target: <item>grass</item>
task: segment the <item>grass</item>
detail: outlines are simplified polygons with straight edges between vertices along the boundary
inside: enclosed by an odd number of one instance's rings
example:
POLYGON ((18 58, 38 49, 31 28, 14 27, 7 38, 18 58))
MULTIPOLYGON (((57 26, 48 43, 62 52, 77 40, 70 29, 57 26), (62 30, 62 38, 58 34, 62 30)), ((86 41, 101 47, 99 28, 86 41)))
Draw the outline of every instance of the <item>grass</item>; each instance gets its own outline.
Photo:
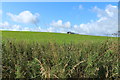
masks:
POLYGON ((49 42, 53 42, 62 44, 63 43, 72 43, 70 42, 77 43, 86 41, 89 42, 87 41, 99 42, 103 41, 107 39, 107 37, 99 36, 93 36, 85 35, 71 34, 67 34, 55 33, 41 32, 28 32, 22 31, 24 32, 13 31, 15 32, 11 31, 2 31, 3 40, 9 40, 11 39, 15 41, 19 41, 34 42, 44 43, 49 42))
POLYGON ((32 32, 22 32, 2 31, 3 38, 2 47, 3 53, 2 58, 3 66, 3 70, 2 74, 3 78, 53 78, 81 78, 112 78, 112 77, 116 78, 120 77, 119 75, 119 71, 118 66, 119 68, 118 61, 119 59, 118 54, 119 56, 118 49, 118 42, 116 38, 95 36, 79 35, 73 35, 56 33, 32 32))

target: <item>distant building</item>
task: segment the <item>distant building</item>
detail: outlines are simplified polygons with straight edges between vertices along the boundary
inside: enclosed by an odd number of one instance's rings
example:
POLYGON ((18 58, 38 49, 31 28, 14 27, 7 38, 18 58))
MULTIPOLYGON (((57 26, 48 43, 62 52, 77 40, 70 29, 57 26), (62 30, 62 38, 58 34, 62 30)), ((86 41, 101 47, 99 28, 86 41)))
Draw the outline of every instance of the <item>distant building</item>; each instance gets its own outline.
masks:
POLYGON ((67 32, 67 34, 76 34, 72 32, 71 32, 67 32))

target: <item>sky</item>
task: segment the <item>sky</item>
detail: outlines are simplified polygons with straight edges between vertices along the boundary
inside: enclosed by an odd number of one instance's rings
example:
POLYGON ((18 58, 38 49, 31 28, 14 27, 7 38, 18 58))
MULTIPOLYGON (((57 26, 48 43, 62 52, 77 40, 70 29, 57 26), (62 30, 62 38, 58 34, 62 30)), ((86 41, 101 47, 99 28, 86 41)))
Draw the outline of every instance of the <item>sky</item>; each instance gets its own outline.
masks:
POLYGON ((120 0, 18 0, 20 1, 16 0, 0 0, 3 2, 118 2, 120 0))
POLYGON ((116 2, 2 2, 2 8, 0 8, 0 17, 2 17, 2 21, 0 24, 0 30, 22 31, 33 31, 46 32, 50 32, 65 33, 69 31, 74 32, 79 34, 94 35, 104 35, 109 34, 116 33, 118 29, 118 3, 116 2))

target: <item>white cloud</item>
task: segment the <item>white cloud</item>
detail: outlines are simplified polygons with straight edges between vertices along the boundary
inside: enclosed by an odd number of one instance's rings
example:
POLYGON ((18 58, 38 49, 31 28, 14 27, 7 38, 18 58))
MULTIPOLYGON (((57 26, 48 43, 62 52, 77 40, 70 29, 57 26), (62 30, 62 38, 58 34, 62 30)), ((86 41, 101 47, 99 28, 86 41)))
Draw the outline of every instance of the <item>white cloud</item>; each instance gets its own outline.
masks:
POLYGON ((17 31, 29 31, 34 30, 28 27, 24 27, 19 25, 13 25, 9 24, 6 20, 6 22, 0 23, 0 30, 4 30, 17 31))
POLYGON ((79 9, 83 9, 83 6, 81 5, 79 5, 79 9))
POLYGON ((71 27, 71 23, 69 21, 65 23, 64 24, 65 27, 70 28, 71 27))
POLYGON ((71 27, 71 23, 68 21, 64 23, 63 22, 62 20, 59 20, 55 22, 54 20, 50 25, 54 27, 63 28, 70 28, 71 27))
POLYGON ((117 6, 107 5, 105 9, 106 10, 103 10, 97 7, 93 7, 95 8, 93 10, 97 12, 97 15, 99 19, 95 21, 90 22, 86 24, 74 25, 74 31, 78 32, 79 33, 89 34, 96 35, 100 35, 111 34, 117 32, 118 28, 118 11, 117 6))
POLYGON ((31 24, 36 23, 40 20, 38 20, 39 14, 39 13, 32 14, 30 11, 24 11, 22 12, 17 15, 15 15, 11 13, 7 13, 8 17, 9 15, 11 19, 16 22, 25 23, 33 23, 31 24))
POLYGON ((30 27, 26 27, 19 25, 13 25, 9 24, 6 20, 6 22, 0 23, 0 30, 4 30, 17 31, 36 31, 40 32, 38 31, 43 32, 47 32, 48 31, 49 33, 49 30, 45 29, 41 29, 41 27, 32 27, 28 26, 30 27))
MULTIPOLYGON (((65 33, 69 30, 68 28, 64 28, 54 27, 49 27, 45 29, 41 28, 40 26, 38 27, 32 27, 28 26, 30 27, 26 27, 19 25, 13 25, 9 24, 6 20, 6 22, 0 23, 0 30, 4 30, 17 31, 32 31, 45 32, 52 32, 65 33)), ((66 25, 69 25, 69 22, 66 22, 66 25)))
POLYGON ((18 25, 11 25, 7 22, 2 22, 4 23, 0 23, 0 30, 12 30, 13 31, 20 30, 20 26, 18 25))
POLYGON ((58 20, 57 22, 53 21, 50 25, 54 27, 63 27, 62 20, 58 20))
POLYGON ((51 27, 49 27, 48 29, 47 27, 47 32, 55 32, 55 28, 51 27))
POLYGON ((97 16, 100 17, 114 17, 118 15, 116 15, 117 13, 115 12, 118 12, 117 8, 118 10, 117 6, 114 6, 110 4, 106 6, 105 10, 103 10, 95 6, 93 9, 96 13, 97 11, 97 16), (115 13, 116 13, 116 14, 115 15, 115 13))
POLYGON ((65 33, 70 30, 71 26, 71 23, 68 21, 63 23, 63 21, 61 20, 57 20, 59 21, 54 21, 50 23, 50 26, 52 27, 47 28, 46 31, 48 32, 52 32, 65 33))

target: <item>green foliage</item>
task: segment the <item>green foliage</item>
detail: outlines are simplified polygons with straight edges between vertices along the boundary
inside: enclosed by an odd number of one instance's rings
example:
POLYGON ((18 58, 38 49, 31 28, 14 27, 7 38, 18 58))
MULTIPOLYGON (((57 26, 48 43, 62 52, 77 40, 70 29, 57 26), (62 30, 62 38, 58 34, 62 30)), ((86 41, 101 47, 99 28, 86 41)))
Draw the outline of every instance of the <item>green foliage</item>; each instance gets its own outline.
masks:
MULTIPOLYGON (((16 41, 15 39, 12 39, 13 38, 15 34, 10 34, 11 39, 8 40, 7 39, 8 36, 5 36, 9 34, 7 34, 3 32, 4 36, 3 34, 2 51, 3 55, 2 56, 3 68, 3 72, 2 77, 5 78, 107 78, 116 77, 114 78, 120 77, 118 67, 119 67, 118 62, 118 56, 119 54, 117 48, 118 50, 118 45, 117 41, 112 39, 106 40, 103 39, 98 41, 94 40, 93 40, 88 37, 89 40, 84 41, 76 43, 70 41, 66 38, 65 41, 69 41, 67 43, 61 43, 61 38, 58 42, 54 41, 50 41, 48 40, 47 42, 41 43, 42 41, 39 39, 35 41, 31 42, 35 39, 33 38, 35 37, 31 36, 31 40, 29 43, 30 37, 28 41, 27 40, 26 42, 28 35, 26 34, 23 35, 25 39, 21 39, 23 38, 22 36, 20 40, 20 34, 19 32, 18 34, 19 36, 16 37, 16 41)), ((78 37, 78 35, 68 35, 71 36, 74 38, 76 38, 72 36, 76 36, 78 37)), ((42 38, 47 39, 47 38, 42 37, 42 38)), ((37 35, 36 38, 39 38, 37 35)), ((51 36, 53 36, 51 32, 51 36)), ((84 40, 88 38, 86 36, 86 38, 84 40)), ((74 39, 68 38, 72 40, 74 39)), ((32 35, 34 34, 29 33, 32 35)), ((60 34, 60 35, 64 35, 63 34, 60 34)), ((64 34, 65 35, 67 35, 68 34, 64 34)), ((91 38, 93 38, 92 35, 91 38)))
POLYGON ((19 31, 2 31, 2 39, 5 41, 9 40, 13 40, 17 42, 21 42, 22 41, 31 43, 36 42, 43 44, 49 43, 49 42, 61 44, 65 44, 63 43, 68 44, 68 43, 71 44, 69 43, 77 44, 81 42, 90 42, 88 41, 95 42, 101 42, 107 40, 107 37, 101 36, 94 36, 86 35, 72 34, 55 33, 41 32, 35 32, 21 31, 23 32, 19 31))

